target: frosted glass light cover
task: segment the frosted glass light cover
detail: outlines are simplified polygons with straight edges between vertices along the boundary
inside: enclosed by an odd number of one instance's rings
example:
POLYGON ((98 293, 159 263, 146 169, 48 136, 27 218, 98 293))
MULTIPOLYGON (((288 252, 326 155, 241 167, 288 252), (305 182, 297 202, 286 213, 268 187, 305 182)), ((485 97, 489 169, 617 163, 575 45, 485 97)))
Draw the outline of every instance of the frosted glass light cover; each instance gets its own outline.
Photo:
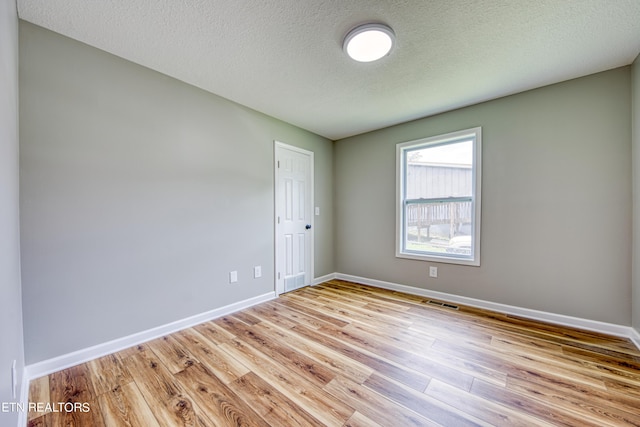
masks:
POLYGON ((371 62, 379 59, 387 55, 391 50, 393 46, 395 36, 391 28, 381 24, 366 24, 355 28, 349 32, 345 39, 343 48, 348 55, 353 59, 360 62, 371 62))

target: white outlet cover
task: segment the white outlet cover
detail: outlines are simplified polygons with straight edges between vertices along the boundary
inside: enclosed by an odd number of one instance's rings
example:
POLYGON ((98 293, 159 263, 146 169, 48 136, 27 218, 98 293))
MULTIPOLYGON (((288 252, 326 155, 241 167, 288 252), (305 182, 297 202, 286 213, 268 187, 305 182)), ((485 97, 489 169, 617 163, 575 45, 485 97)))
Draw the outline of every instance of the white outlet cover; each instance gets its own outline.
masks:
POLYGON ((11 374, 12 372, 12 398, 16 400, 17 394, 17 385, 18 387, 17 380, 17 369, 16 365, 17 361, 13 359, 11 374))
POLYGON ((320 215, 320 209, 319 207, 315 207, 315 215, 318 216, 320 215))
POLYGON ((438 267, 434 266, 430 266, 429 269, 429 276, 435 278, 439 277, 438 276, 438 267))
POLYGON ((255 266, 254 269, 254 278, 260 278, 262 276, 261 267, 262 266, 255 266))
POLYGON ((236 283, 238 280, 238 275, 237 271, 231 271, 229 274, 229 279, 230 283, 236 283))

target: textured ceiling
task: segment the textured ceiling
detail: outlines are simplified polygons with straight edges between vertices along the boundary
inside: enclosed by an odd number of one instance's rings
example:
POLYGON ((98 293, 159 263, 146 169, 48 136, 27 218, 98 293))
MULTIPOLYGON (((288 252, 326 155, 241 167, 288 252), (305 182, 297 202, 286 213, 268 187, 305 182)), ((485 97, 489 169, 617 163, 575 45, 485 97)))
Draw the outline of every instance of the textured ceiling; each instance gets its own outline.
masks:
POLYGON ((510 94, 629 64, 640 53, 640 0, 269 0, 17 0, 20 18, 163 73, 249 107, 334 140, 510 94), (346 57, 341 48, 344 35, 356 24, 378 20, 389 24, 397 34, 396 48, 391 55, 375 63, 357 63, 346 57))

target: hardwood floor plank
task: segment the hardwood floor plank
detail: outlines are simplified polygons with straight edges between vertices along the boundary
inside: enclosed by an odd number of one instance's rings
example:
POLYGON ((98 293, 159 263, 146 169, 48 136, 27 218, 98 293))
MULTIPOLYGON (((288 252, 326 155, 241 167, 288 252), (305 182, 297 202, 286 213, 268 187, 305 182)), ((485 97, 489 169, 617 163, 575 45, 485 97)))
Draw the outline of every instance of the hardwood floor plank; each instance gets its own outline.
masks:
POLYGON ((402 367, 374 355, 367 351, 348 344, 341 341, 330 336, 318 333, 301 325, 292 329, 297 333, 307 338, 317 340, 327 347, 345 356, 370 367, 376 371, 381 373, 415 389, 421 391, 425 389, 428 383, 431 378, 423 374, 407 370, 402 367))
POLYGON ((437 349, 432 349, 431 346, 427 347, 416 346, 407 350, 417 354, 419 350, 419 355, 439 364, 467 375, 469 377, 478 378, 502 386, 506 386, 507 373, 504 372, 494 364, 485 363, 467 358, 463 355, 452 353, 446 353, 442 352, 437 349))
POLYGON ((286 316, 282 314, 282 309, 280 306, 272 304, 261 304, 261 305, 252 307, 252 311, 254 315, 258 316, 263 319, 267 319, 273 323, 285 329, 289 329, 299 324, 294 320, 290 319, 286 316))
POLYGON ((374 299, 370 299, 363 307, 365 310, 379 314, 388 316, 392 318, 397 318, 407 322, 413 323, 422 319, 414 315, 409 312, 410 307, 397 304, 386 303, 382 301, 378 301, 374 299))
POLYGON ((150 351, 146 343, 144 343, 120 351, 115 354, 121 361, 129 357, 150 351))
POLYGON ((269 427, 268 423, 261 417, 245 402, 241 399, 227 386, 202 364, 195 364, 175 375, 175 376, 185 390, 192 396, 199 407, 206 411, 207 417, 212 421, 212 425, 221 426, 246 426, 269 427))
POLYGON ((94 391, 93 385, 88 366, 84 364, 69 368, 65 370, 54 373, 49 376, 50 392, 51 402, 55 404, 60 403, 73 402, 83 403, 93 400, 96 395, 94 391))
POLYGON ((430 383, 424 393, 454 408, 459 408, 465 412, 478 418, 488 423, 493 426, 526 427, 534 426, 541 427, 551 427, 553 424, 536 417, 523 413, 480 397, 473 394, 448 385, 445 383, 434 379, 430 383))
POLYGON ((153 414, 152 410, 148 405, 135 383, 131 382, 120 386, 117 386, 98 397, 98 401, 106 426, 111 427, 134 427, 138 426, 153 427, 161 427, 153 414))
POLYGON ((194 329, 187 329, 174 334, 176 341, 185 348, 189 348, 190 352, 197 361, 204 365, 220 379, 223 383, 227 384, 248 373, 251 370, 220 349, 203 335, 194 329))
POLYGON ((534 331, 563 340, 569 340, 572 344, 567 345, 574 346, 592 350, 598 353, 613 355, 620 353, 626 354, 637 361, 640 356, 640 349, 636 348, 628 339, 607 335, 597 332, 591 331, 565 326, 561 327, 561 332, 557 325, 552 324, 519 317, 512 315, 507 315, 507 321, 509 325, 520 327, 522 331, 530 334, 534 331))
POLYGON ((177 380, 161 362, 153 352, 145 351, 126 358, 124 362, 145 400, 153 410, 154 414, 160 425, 167 426, 187 426, 212 425, 211 421, 197 407, 190 396, 186 393, 177 380))
POLYGON ((425 304, 424 306, 414 306, 408 311, 421 319, 413 323, 410 329, 422 332, 437 339, 446 339, 455 336, 463 336, 470 340, 489 343, 494 335, 487 328, 479 326, 471 322, 465 321, 465 319, 468 315, 462 310, 450 310, 425 304))
POLYGON ((336 373, 347 377, 358 383, 365 381, 375 370, 350 359, 317 343, 297 334, 294 331, 282 329, 275 325, 271 324, 267 321, 263 321, 260 326, 270 331, 271 335, 275 337, 298 351, 308 355, 336 373))
POLYGON ((155 354, 167 369, 173 374, 177 373, 196 363, 195 359, 189 351, 177 341, 173 335, 171 336, 166 336, 147 342, 146 344, 151 351, 155 354))
POLYGON ((528 373, 535 376, 552 375, 559 380, 563 379, 577 381, 587 385, 605 390, 604 382, 601 377, 585 370, 581 371, 578 365, 572 368, 561 360, 541 359, 527 353, 513 353, 490 348, 481 344, 459 345, 443 342, 439 339, 431 348, 437 351, 441 351, 445 354, 461 354, 466 358, 475 362, 510 375, 524 375, 528 373))
POLYGON ((193 329, 205 337, 210 341, 217 345, 229 342, 236 337, 224 329, 220 327, 213 322, 209 321, 193 327, 193 329))
POLYGON ((284 297, 271 302, 309 315, 323 322, 331 324, 336 327, 342 327, 350 323, 326 314, 309 304, 302 304, 296 301, 291 295, 288 294, 284 297))
POLYGON ((571 427, 580 426, 601 427, 601 423, 595 423, 575 415, 573 412, 560 410, 552 405, 545 404, 529 397, 527 395, 518 393, 486 383, 482 381, 475 381, 470 392, 484 399, 493 402, 499 403, 508 407, 541 419, 556 425, 571 427))
POLYGON ((220 319, 220 325, 230 331, 233 331, 237 336, 266 354, 274 360, 294 371, 320 386, 325 385, 334 378, 334 374, 330 371, 306 356, 293 350, 289 347, 282 345, 259 331, 255 328, 250 328, 240 322, 232 316, 226 316, 220 319))
POLYGON ((606 394, 599 390, 576 383, 553 383, 546 381, 540 382, 511 377, 508 381, 507 389, 515 391, 521 394, 534 396, 539 400, 557 407, 562 407, 602 425, 640 425, 640 415, 637 407, 629 407, 620 400, 613 402, 608 401, 606 394))
POLYGON ((543 340, 530 338, 505 332, 493 334, 491 342, 492 345, 502 346, 507 349, 511 346, 516 346, 518 351, 534 352, 538 354, 543 354, 548 355, 551 357, 557 357, 563 353, 563 349, 561 345, 547 342, 543 340))
MULTIPOLYGON (((333 317, 324 315, 317 310, 311 309, 304 310, 301 305, 291 301, 279 301, 270 301, 269 306, 277 316, 281 316, 287 318, 291 323, 291 327, 301 324, 313 329, 318 329, 324 326, 342 327, 348 324, 347 322, 333 317)), ((270 320, 274 319, 272 316, 270 320)))
POLYGON ((364 386, 355 383, 345 378, 338 377, 331 381, 324 389, 337 398, 345 402, 367 417, 368 417, 385 426, 401 426, 405 427, 414 426, 435 426, 439 424, 424 417, 412 411, 407 411, 397 404, 364 386))
POLYGON ((391 329, 405 328, 414 323, 415 319, 408 315, 406 311, 401 315, 395 315, 387 310, 371 310, 371 302, 365 300, 354 305, 354 298, 345 299, 341 294, 337 295, 326 295, 318 300, 325 301, 332 307, 341 308, 347 313, 351 313, 349 317, 367 324, 372 321, 384 328, 391 329))
POLYGON ((455 370, 428 359, 407 351, 402 348, 392 346, 387 342, 383 343, 372 335, 361 331, 357 331, 345 327, 339 330, 335 329, 321 328, 320 332, 324 333, 336 338, 342 342, 346 342, 380 356, 403 367, 428 376, 439 378, 468 391, 474 378, 470 376, 455 370))
POLYGON ((357 411, 345 422, 344 427, 384 427, 357 411))
POLYGON ((306 292, 307 288, 302 288, 295 291, 280 295, 276 301, 295 301, 299 302, 308 307, 317 309, 321 311, 325 308, 325 304, 316 302, 317 296, 306 292))
POLYGON ((309 288, 310 292, 313 292, 317 298, 323 297, 327 297, 332 299, 336 299, 356 305, 360 306, 364 306, 377 296, 369 292, 364 288, 360 289, 352 283, 348 284, 348 290, 344 285, 337 282, 330 281, 309 288))
POLYGON ((310 414, 285 396, 254 373, 250 372, 229 384, 230 388, 248 404, 272 426, 302 427, 313 426, 321 427, 325 425, 310 414))
POLYGON ((375 313, 367 310, 363 306, 355 304, 351 301, 347 302, 342 301, 332 298, 323 296, 317 300, 327 302, 326 310, 337 313, 353 322, 359 322, 365 324, 375 323, 389 329, 394 329, 400 327, 406 327, 410 326, 412 322, 399 318, 395 319, 389 316, 385 317, 379 316, 375 313))
POLYGON ((89 399, 82 402, 75 402, 75 403, 87 404, 88 411, 75 409, 71 410, 61 410, 57 412, 56 411, 46 414, 45 417, 49 417, 50 426, 76 426, 81 427, 85 426, 98 427, 106 427, 97 400, 89 399))
MULTIPOLYGON (((497 339, 492 340, 492 345, 507 353, 518 354, 526 354, 527 359, 533 363, 526 363, 531 367, 540 369, 543 366, 548 367, 550 372, 553 372, 560 376, 567 378, 576 379, 579 375, 585 384, 590 384, 601 389, 605 390, 604 380, 603 375, 626 378, 636 382, 640 385, 640 375, 640 368, 636 369, 635 375, 633 369, 627 370, 625 368, 619 369, 617 364, 615 368, 610 367, 606 361, 601 357, 594 362, 590 362, 591 358, 558 357, 558 353, 550 353, 546 351, 535 350, 503 338, 497 339)), ((566 357, 566 352, 562 352, 566 357)))
POLYGON ((315 287, 341 289, 356 295, 361 295, 379 301, 385 302, 402 307, 411 308, 417 306, 424 306, 429 298, 422 297, 422 296, 403 293, 397 291, 378 288, 373 288, 367 285, 362 285, 351 282, 340 280, 332 280, 321 284, 315 287))
POLYGON ((430 350, 427 355, 431 359, 451 368, 459 371, 475 379, 479 379, 500 386, 506 386, 506 382, 508 377, 507 373, 495 368, 485 366, 482 364, 471 361, 453 354, 445 355, 439 352, 432 351, 430 350))
POLYGON ((491 331, 507 331, 514 334, 537 339, 573 348, 573 347, 608 355, 613 357, 618 356, 636 361, 640 361, 640 351, 633 346, 627 339, 609 336, 595 332, 568 327, 561 327, 551 324, 488 311, 488 310, 464 307, 464 311, 475 317, 469 319, 470 321, 491 331))
POLYGON ((122 364, 119 358, 112 354, 88 362, 87 365, 95 391, 96 395, 100 395, 106 393, 119 386, 132 382, 133 380, 129 372, 122 364))
POLYGON ((475 426, 485 424, 478 420, 474 420, 474 417, 452 407, 449 407, 425 394, 397 384, 374 373, 363 385, 369 389, 376 392, 392 401, 413 411, 441 425, 461 427, 468 426, 475 426))
POLYGON ((267 356, 248 344, 238 340, 234 340, 230 343, 221 345, 222 349, 238 359, 246 366, 250 367, 253 372, 299 406, 303 408, 315 418, 328 426, 341 426, 352 414, 354 410, 342 401, 333 397, 304 378, 295 373, 284 370, 267 356))
POLYGON ((580 360, 601 374, 606 374, 615 378, 624 378, 637 384, 640 386, 640 364, 634 359, 630 360, 629 358, 622 357, 618 354, 615 356, 601 354, 579 348, 565 346, 563 349, 563 355, 569 356, 570 360, 580 360))
POLYGON ((258 319, 250 313, 251 309, 251 308, 241 312, 237 312, 233 313, 233 316, 237 319, 241 321, 250 326, 252 326, 260 322, 260 320, 258 319))
POLYGON ((367 327, 355 323, 345 327, 345 330, 356 330, 376 337, 376 339, 382 340, 387 342, 392 341, 394 346, 401 348, 406 351, 422 357, 427 352, 436 339, 433 337, 418 333, 407 328, 403 330, 399 329, 392 331, 380 328, 373 331, 371 327, 367 327))
POLYGON ((27 426, 28 427, 53 427, 56 425, 52 424, 53 421, 52 414, 50 412, 43 415, 41 415, 37 417, 32 419, 28 419, 27 426))
MULTIPOLYGON (((320 285, 322 286, 315 286, 306 288, 307 292, 316 295, 316 301, 324 303, 326 306, 327 302, 332 303, 333 300, 337 300, 339 298, 334 298, 335 292, 329 287, 320 285)), ((354 298, 355 299, 339 299, 350 307, 363 306, 367 303, 358 300, 354 298)))
MULTIPOLYGON (((44 376, 30 381, 29 386, 29 401, 38 404, 42 404, 51 403, 49 376, 44 376)), ((35 419, 42 416, 50 411, 43 404, 43 411, 35 411, 29 410, 27 416, 28 423, 35 419)))
MULTIPOLYGON (((611 398, 615 399, 621 394, 629 397, 634 401, 640 399, 640 388, 638 385, 629 383, 626 381, 615 379, 605 379, 604 382, 606 387, 608 391, 612 393, 611 398)), ((640 402, 638 402, 639 407, 640 406, 640 402)))

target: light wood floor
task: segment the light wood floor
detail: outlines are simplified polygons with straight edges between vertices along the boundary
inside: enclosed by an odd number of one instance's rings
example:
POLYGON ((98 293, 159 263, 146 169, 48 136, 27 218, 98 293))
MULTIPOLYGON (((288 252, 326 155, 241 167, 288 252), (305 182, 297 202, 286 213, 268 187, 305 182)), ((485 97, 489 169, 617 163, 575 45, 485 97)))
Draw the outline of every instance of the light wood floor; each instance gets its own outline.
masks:
POLYGON ((555 425, 576 426, 640 425, 640 352, 627 340, 569 328, 564 328, 467 307, 455 310, 430 303, 424 298, 334 280, 322 285, 289 293, 278 299, 33 381, 30 390, 30 402, 88 402, 90 412, 30 414, 30 426, 288 426, 461 426, 476 425, 545 426, 555 425))

